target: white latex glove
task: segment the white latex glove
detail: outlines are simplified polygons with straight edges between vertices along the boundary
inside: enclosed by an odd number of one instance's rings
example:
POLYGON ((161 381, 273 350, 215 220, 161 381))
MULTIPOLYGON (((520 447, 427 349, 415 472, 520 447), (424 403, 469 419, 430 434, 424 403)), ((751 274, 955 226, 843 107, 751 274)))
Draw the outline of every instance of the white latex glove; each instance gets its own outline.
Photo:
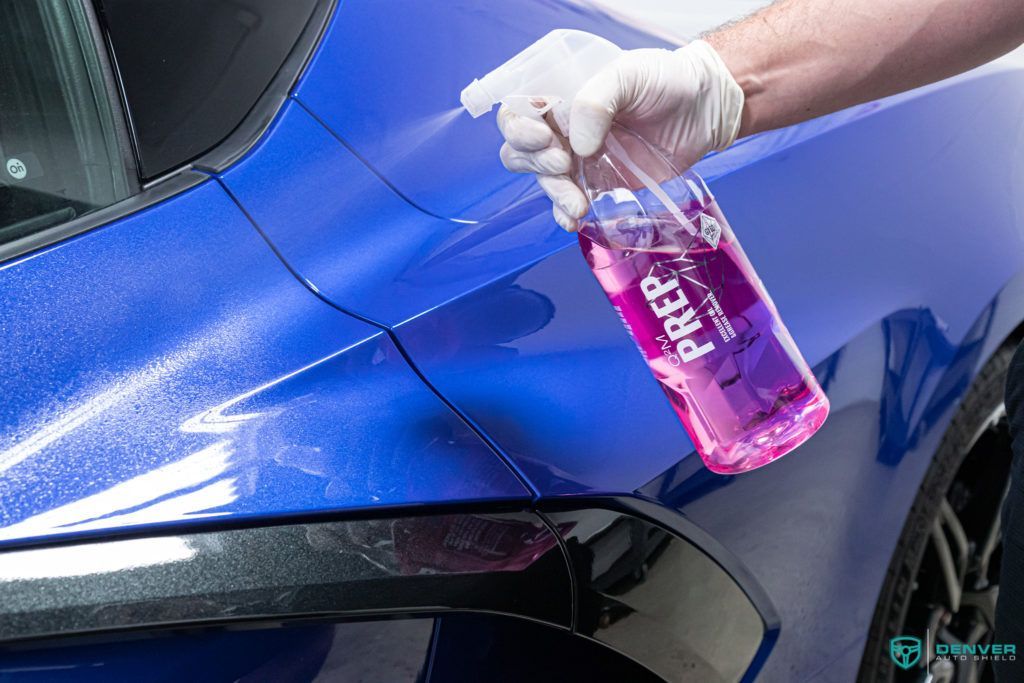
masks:
MULTIPOLYGON (((572 152, 583 157, 591 156, 600 149, 614 120, 665 151, 681 173, 711 151, 724 149, 733 143, 738 134, 745 95, 717 53, 708 43, 697 40, 675 51, 660 49, 642 49, 627 51, 588 81, 580 90, 572 103, 569 124, 569 140, 572 152)), ((565 138, 545 122, 518 115, 502 105, 497 118, 499 127, 506 140, 499 153, 505 167, 512 172, 536 173, 539 184, 552 200, 555 219, 567 231, 575 231, 588 208, 588 199, 571 176, 574 169, 565 138)))

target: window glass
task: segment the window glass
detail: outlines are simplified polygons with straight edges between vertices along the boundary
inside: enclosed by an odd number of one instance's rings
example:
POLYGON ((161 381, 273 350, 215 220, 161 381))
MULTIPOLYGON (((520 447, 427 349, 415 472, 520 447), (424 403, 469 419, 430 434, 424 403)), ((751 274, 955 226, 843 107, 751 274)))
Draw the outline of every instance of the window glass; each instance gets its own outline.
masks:
POLYGON ((73 0, 3 0, 0 4, 0 161, 0 244, 73 219, 129 196, 130 187, 116 135, 115 120, 104 84, 100 58, 93 42, 83 7, 73 0))
POLYGON ((275 76, 293 48, 316 7, 317 0, 96 0, 111 41, 131 117, 142 173, 146 179, 157 177, 199 156, 229 135, 243 120, 275 76))

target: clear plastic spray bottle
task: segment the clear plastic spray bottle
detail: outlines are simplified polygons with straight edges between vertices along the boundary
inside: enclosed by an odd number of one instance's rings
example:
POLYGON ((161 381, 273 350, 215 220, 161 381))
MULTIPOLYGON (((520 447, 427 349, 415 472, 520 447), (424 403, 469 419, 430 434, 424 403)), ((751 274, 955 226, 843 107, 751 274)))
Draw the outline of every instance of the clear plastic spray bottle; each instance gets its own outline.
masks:
MULTIPOLYGON (((681 174, 659 150, 617 123, 598 154, 578 161, 578 179, 590 199, 590 211, 581 222, 579 240, 586 260, 664 391, 709 470, 731 475, 760 467, 784 455, 804 442, 826 421, 829 402, 783 324, 774 305, 703 180, 691 170, 681 174)), ((571 99, 591 76, 622 53, 619 47, 595 35, 573 30, 555 30, 462 91, 461 102, 470 114, 477 118, 501 101, 521 115, 539 117, 548 112, 566 136, 571 99)))

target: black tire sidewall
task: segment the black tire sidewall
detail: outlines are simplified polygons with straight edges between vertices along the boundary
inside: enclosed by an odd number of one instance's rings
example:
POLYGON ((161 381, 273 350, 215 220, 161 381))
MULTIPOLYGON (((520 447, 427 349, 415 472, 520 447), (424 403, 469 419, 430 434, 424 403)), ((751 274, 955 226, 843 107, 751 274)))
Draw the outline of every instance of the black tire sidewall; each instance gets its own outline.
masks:
POLYGON ((858 678, 859 683, 886 683, 892 680, 896 667, 889 656, 889 639, 900 635, 908 612, 914 584, 939 508, 968 452, 974 438, 1003 402, 1007 373, 1015 350, 1011 345, 998 350, 984 366, 969 389, 944 436, 918 491, 899 538, 882 587, 869 632, 858 678))

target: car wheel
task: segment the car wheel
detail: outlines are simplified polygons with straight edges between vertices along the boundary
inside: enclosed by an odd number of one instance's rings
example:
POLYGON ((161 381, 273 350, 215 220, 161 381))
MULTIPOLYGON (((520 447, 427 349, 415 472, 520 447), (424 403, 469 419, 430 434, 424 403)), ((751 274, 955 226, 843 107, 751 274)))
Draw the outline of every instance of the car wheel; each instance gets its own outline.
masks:
POLYGON ((1001 552, 1000 510, 1007 491, 1011 459, 1010 441, 1003 399, 1007 371, 1015 349, 1008 347, 999 350, 986 364, 962 402, 919 489, 898 542, 875 611, 858 678, 862 683, 918 681, 936 683, 992 681, 990 662, 935 658, 936 644, 984 644, 992 641, 1001 552), (901 666, 890 653, 890 641, 901 636, 921 639, 920 658, 915 658, 913 639, 901 666))

